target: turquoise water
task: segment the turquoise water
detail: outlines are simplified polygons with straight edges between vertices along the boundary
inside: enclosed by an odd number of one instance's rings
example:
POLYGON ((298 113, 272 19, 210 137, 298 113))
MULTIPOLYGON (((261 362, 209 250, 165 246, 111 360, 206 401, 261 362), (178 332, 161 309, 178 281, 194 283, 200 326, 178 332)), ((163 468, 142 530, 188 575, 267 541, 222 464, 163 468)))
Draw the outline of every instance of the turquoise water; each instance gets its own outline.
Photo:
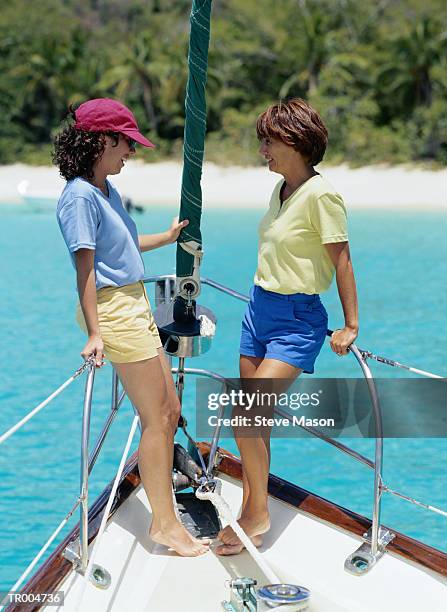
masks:
MULTIPOLYGON (((2 362, 0 370, 0 433, 6 430, 68 378, 79 365, 83 338, 74 321, 75 291, 74 274, 53 214, 25 212, 11 206, 0 209, 1 236, 0 251, 2 294, 0 317, 2 324, 2 362)), ((359 346, 420 368, 446 375, 444 336, 447 322, 445 215, 433 212, 354 211, 350 217, 351 244, 359 292, 361 319, 359 346)), ((10 587, 74 503, 79 488, 79 460, 83 382, 77 381, 2 446, 0 535, 1 561, 0 589, 10 587)), ((318 440, 273 440, 272 471, 342 505, 370 516, 372 496, 372 471, 318 440)), ((262 211, 240 210, 229 212, 221 210, 207 212, 203 227, 206 253, 201 274, 247 294, 256 262, 256 227, 262 211)), ((447 440, 385 440, 384 480, 390 487, 447 510, 446 476, 447 440)), ((237 376, 239 328, 244 305, 205 287, 200 302, 214 310, 219 319, 216 339, 210 353, 194 360, 195 367, 205 367, 227 375, 237 376)), ((447 551, 447 520, 385 495, 382 523, 447 551)), ((131 424, 131 408, 126 403, 120 411, 92 475, 90 488, 92 501, 114 474, 131 424)), ((92 441, 97 435, 109 411, 111 370, 109 365, 97 373, 92 423, 92 441)), ((352 355, 340 360, 326 346, 317 363, 317 376, 357 376, 359 372, 352 355)), ((175 247, 167 247, 145 255, 147 272, 153 274, 174 272, 175 247)), ((175 209, 160 209, 135 217, 140 232, 156 232, 166 228, 175 209)), ((324 298, 332 327, 340 326, 343 318, 334 288, 324 298)), ((187 382, 185 414, 193 422, 194 381, 187 382)), ((377 376, 402 376, 404 372, 371 362, 377 376)), ((352 446, 370 456, 374 447, 370 440, 352 440, 352 446)), ((223 441, 230 450, 235 447, 227 440, 223 441)))

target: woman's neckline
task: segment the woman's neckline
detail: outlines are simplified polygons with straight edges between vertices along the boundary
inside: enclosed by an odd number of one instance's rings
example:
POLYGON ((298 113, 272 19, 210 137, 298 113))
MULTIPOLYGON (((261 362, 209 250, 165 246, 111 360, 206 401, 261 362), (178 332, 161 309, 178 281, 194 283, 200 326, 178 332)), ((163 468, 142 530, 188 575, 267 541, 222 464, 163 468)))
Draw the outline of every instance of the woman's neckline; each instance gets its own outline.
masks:
POLYGON ((83 177, 78 177, 85 182, 86 182, 95 189, 99 191, 106 199, 110 199, 110 195, 111 191, 110 184, 107 178, 105 179, 105 183, 107 190, 107 194, 104 193, 101 188, 100 188, 92 183, 88 180, 83 177))
POLYGON ((291 198, 299 192, 304 185, 308 184, 311 180, 317 177, 321 177, 321 173, 315 172, 317 173, 311 176, 302 183, 286 198, 282 201, 281 195, 283 190, 286 185, 286 181, 284 178, 281 184, 278 195, 279 202, 280 204, 280 208, 282 208, 284 204, 288 202, 291 198))

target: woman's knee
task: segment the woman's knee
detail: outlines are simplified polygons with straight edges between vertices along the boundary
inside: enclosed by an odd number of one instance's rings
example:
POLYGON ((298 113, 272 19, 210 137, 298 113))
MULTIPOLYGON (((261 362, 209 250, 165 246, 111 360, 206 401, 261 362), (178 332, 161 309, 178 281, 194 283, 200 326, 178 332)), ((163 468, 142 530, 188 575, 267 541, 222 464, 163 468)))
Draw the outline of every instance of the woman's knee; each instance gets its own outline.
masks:
POLYGON ((178 423, 181 413, 181 406, 178 398, 175 394, 171 399, 170 404, 170 419, 171 425, 175 432, 178 425, 178 423))
POLYGON ((174 433, 177 427, 180 414, 180 405, 178 400, 176 397, 176 401, 172 401, 169 397, 158 405, 158 410, 153 411, 149 419, 144 419, 142 426, 144 430, 148 428, 153 431, 157 431, 161 433, 174 433))

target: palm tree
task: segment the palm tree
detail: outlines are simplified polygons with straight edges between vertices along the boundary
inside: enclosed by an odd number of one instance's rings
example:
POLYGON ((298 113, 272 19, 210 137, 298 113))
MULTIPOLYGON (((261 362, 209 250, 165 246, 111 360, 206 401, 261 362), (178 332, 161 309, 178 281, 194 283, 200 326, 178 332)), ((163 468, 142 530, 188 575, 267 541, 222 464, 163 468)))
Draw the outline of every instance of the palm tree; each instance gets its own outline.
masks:
POLYGON ((162 123, 166 123, 166 118, 173 114, 178 118, 179 108, 179 95, 183 96, 187 77, 186 62, 186 35, 175 40, 160 39, 156 34, 156 27, 155 22, 150 31, 146 30, 138 34, 130 45, 122 43, 118 48, 115 56, 120 61, 108 69, 100 80, 98 85, 101 90, 108 92, 112 91, 115 96, 124 99, 131 99, 141 104, 148 124, 151 130, 157 131, 162 123))
POLYGON ((30 136, 34 135, 34 139, 39 142, 48 140, 55 117, 60 116, 60 106, 64 97, 64 93, 60 78, 64 68, 64 63, 67 51, 65 43, 56 36, 49 38, 45 38, 38 47, 19 63, 10 70, 8 75, 21 90, 21 103, 15 113, 15 119, 19 121, 28 127, 30 136))
POLYGON ((430 107, 433 101, 433 86, 432 71, 435 65, 440 61, 447 51, 447 32, 437 20, 428 16, 415 22, 407 33, 392 40, 384 51, 386 59, 378 71, 376 84, 379 98, 379 104, 384 108, 387 115, 392 116, 404 113, 408 115, 414 108, 419 106, 430 107))

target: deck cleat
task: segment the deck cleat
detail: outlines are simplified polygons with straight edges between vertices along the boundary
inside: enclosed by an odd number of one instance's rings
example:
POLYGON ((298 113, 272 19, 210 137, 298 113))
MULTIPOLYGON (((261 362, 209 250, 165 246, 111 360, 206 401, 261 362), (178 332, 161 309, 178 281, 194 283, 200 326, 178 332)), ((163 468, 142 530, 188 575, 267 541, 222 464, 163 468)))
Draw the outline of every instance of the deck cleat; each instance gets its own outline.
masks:
POLYGON ((308 610, 310 595, 310 591, 304 587, 291 584, 279 583, 281 584, 271 584, 258 588, 257 595, 259 599, 272 609, 280 608, 282 610, 289 610, 295 612, 308 610))

